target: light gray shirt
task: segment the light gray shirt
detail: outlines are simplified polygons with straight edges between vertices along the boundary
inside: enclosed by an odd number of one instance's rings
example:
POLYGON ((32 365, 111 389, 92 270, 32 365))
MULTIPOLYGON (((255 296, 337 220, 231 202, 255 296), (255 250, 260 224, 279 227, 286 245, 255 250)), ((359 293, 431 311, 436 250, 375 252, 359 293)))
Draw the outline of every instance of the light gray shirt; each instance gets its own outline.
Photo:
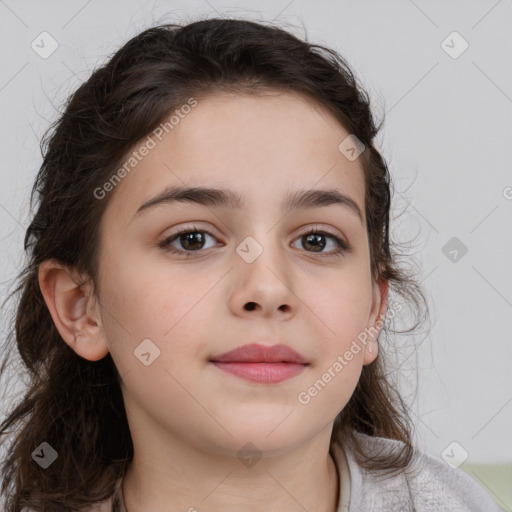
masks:
MULTIPOLYGON (((337 445, 333 446, 340 475, 340 500, 338 512, 504 512, 480 484, 462 470, 453 468, 443 461, 419 450, 416 451, 410 470, 391 477, 381 477, 377 472, 364 470, 356 461, 352 447, 347 442, 342 448, 337 445), (347 508, 347 498, 343 496, 343 488, 347 486, 347 478, 350 488, 347 508)), ((389 453, 402 447, 403 442, 377 437, 373 437, 358 433, 356 435, 368 453, 389 453)))

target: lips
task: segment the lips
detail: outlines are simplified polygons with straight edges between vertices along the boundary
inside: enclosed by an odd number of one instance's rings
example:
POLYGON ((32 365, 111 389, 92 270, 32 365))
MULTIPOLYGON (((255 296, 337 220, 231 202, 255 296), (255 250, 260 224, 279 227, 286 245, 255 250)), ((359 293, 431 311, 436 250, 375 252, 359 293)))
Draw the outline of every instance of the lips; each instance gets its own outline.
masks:
POLYGON ((211 362, 228 363, 293 363, 305 365, 309 365, 308 361, 300 354, 288 346, 282 344, 267 346, 255 343, 238 347, 230 351, 211 358, 211 362))
POLYGON ((302 355, 284 344, 269 346, 257 344, 250 344, 242 346, 223 354, 211 358, 210 361, 217 369, 247 381, 260 384, 276 384, 291 378, 303 372, 310 364, 302 355))

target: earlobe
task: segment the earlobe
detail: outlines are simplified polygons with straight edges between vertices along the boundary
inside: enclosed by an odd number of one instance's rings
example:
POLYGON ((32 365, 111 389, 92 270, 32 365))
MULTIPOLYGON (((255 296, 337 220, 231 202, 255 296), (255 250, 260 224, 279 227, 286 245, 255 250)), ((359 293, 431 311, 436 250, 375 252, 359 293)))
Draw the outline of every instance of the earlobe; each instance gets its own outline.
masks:
POLYGON ((89 281, 82 285, 77 282, 76 275, 70 269, 54 260, 48 260, 40 264, 38 278, 41 291, 54 323, 64 341, 79 355, 88 360, 95 361, 101 359, 109 352, 108 347, 101 328, 101 319, 98 306, 97 299, 92 292, 92 288, 89 281))
POLYGON ((378 355, 378 343, 376 340, 370 339, 367 343, 364 349, 363 365, 367 365, 370 364, 376 360, 378 355))

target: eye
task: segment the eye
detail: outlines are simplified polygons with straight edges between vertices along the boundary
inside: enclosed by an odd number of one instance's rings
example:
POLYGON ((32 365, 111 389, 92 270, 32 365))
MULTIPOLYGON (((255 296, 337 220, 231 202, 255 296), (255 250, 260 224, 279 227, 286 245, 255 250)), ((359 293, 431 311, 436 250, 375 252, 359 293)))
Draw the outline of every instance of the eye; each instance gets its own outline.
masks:
POLYGON ((313 250, 308 252, 320 253, 321 256, 339 256, 350 249, 349 245, 333 234, 323 231, 313 229, 301 235, 297 240, 300 240, 303 246, 313 248, 313 250), (329 244, 324 240, 329 239, 331 240, 331 245, 335 248, 322 254, 322 250, 329 244))
POLYGON ((206 237, 216 238, 213 235, 206 231, 194 228, 186 228, 181 230, 167 238, 158 244, 161 248, 168 252, 184 254, 186 256, 191 256, 193 252, 198 252, 205 248, 204 246, 206 237), (178 249, 172 245, 174 242, 178 243, 183 249, 178 249))

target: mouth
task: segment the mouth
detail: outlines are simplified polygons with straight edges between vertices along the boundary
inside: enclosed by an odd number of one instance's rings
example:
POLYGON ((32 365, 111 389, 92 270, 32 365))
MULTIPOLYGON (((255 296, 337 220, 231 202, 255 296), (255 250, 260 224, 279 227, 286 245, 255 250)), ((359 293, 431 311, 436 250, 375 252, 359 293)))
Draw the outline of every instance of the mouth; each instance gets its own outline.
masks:
POLYGON ((237 348, 221 355, 212 357, 209 362, 222 371, 251 382, 266 384, 278 383, 291 378, 303 372, 310 364, 302 355, 289 347, 281 344, 270 346, 255 344, 249 344, 237 348))

